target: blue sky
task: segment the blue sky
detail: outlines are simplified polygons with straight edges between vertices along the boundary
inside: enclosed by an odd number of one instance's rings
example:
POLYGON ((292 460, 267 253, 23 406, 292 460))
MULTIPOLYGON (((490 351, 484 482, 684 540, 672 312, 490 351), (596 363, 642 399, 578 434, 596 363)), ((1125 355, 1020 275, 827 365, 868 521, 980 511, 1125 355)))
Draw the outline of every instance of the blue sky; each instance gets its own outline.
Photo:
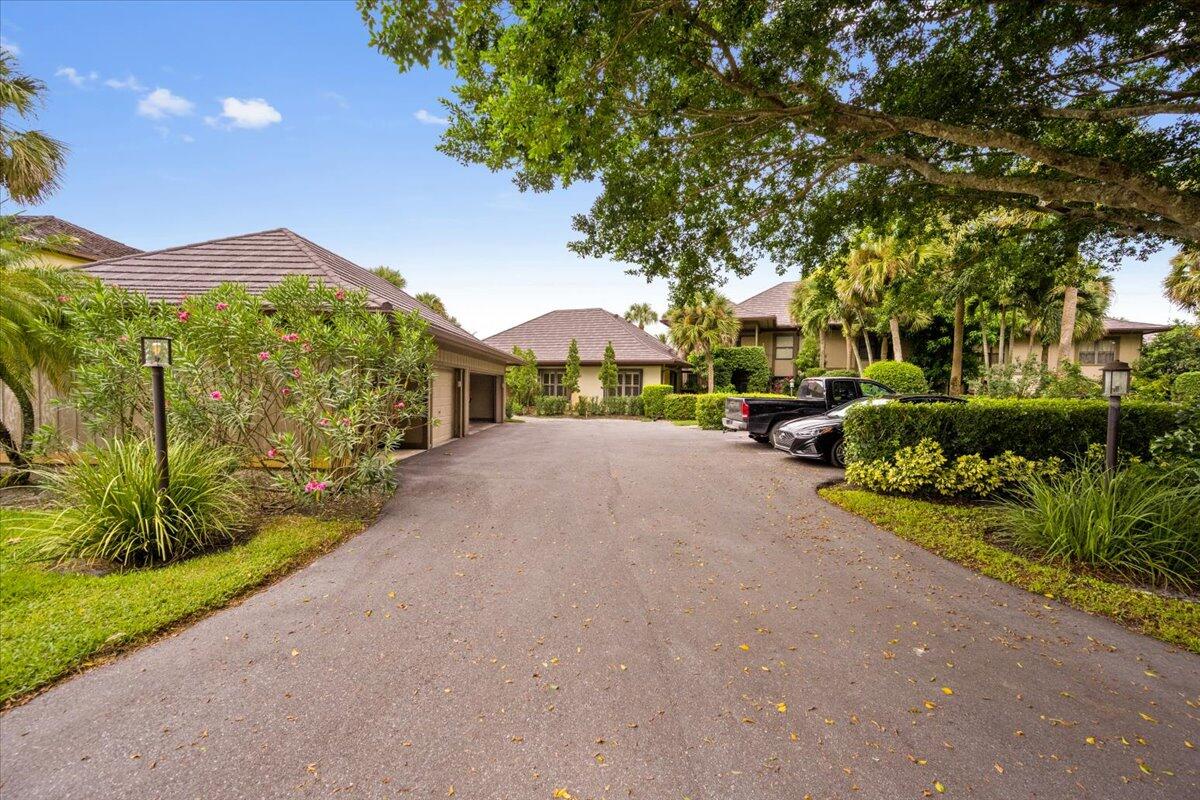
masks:
MULTIPOLYGON (((290 228, 366 267, 388 264, 405 273, 411 291, 434 290, 467 328, 484 337, 554 308, 601 306, 618 313, 635 301, 665 309, 667 286, 624 274, 623 264, 579 258, 567 250, 571 215, 588 209, 595 190, 584 185, 547 194, 521 194, 506 175, 459 164, 434 150, 452 76, 438 68, 402 74, 367 45, 367 32, 351 2, 36 2, 4 0, 0 32, 24 70, 45 80, 50 93, 36 125, 71 145, 63 188, 35 212, 57 215, 145 250, 282 226, 290 228)), ((1158 323, 1180 315, 1160 295, 1168 254, 1162 252, 1146 262, 1128 261, 1116 275, 1115 315, 1158 323)), ((749 278, 730 282, 724 290, 736 302, 781 280, 768 265, 749 278)))

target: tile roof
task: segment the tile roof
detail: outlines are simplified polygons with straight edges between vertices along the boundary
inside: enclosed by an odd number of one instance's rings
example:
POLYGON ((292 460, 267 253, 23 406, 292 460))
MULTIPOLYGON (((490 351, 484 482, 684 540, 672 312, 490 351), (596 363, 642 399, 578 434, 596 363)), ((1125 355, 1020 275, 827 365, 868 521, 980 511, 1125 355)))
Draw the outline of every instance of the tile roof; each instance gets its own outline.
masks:
POLYGON ((39 238, 54 236, 70 236, 74 241, 69 244, 48 249, 93 261, 140 253, 138 249, 129 246, 57 217, 48 215, 20 215, 17 219, 18 223, 27 227, 30 234, 39 238))
POLYGON ((578 341, 581 362, 585 364, 601 363, 607 343, 611 340, 618 364, 684 364, 671 347, 622 317, 600 308, 555 310, 485 339, 488 344, 508 352, 515 346, 534 351, 540 363, 554 364, 565 363, 570 342, 573 337, 578 341))
POLYGON ((1117 318, 1103 317, 1104 329, 1106 334, 1121 333, 1155 333, 1169 330, 1174 326, 1149 323, 1136 322, 1117 318))
POLYGON ((510 363, 519 363, 510 354, 496 350, 375 274, 285 228, 279 228, 100 261, 83 266, 83 271, 103 281, 145 294, 152 300, 179 302, 183 295, 201 293, 227 282, 242 283, 253 294, 259 294, 289 276, 301 276, 350 289, 367 291, 368 306, 377 310, 417 311, 428 322, 431 333, 438 342, 510 363))
POLYGON ((789 306, 797 281, 784 281, 734 306, 734 315, 740 319, 773 319, 776 326, 783 327, 793 327, 794 325, 790 316, 789 306))

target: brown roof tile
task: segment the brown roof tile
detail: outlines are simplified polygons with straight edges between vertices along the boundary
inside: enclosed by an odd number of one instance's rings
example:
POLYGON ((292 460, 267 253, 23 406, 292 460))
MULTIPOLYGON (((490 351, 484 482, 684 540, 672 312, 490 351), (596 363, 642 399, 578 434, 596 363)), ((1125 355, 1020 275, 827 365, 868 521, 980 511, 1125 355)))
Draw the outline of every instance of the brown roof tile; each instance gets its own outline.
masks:
POLYGON ((242 283, 253 294, 259 294, 290 276, 303 276, 332 285, 367 292, 368 306, 377 310, 417 311, 429 323, 431 335, 440 343, 511 363, 518 363, 510 354, 494 349, 375 274, 285 228, 281 228, 100 261, 81 268, 102 281, 145 294, 152 300, 179 302, 184 295, 202 293, 226 282, 242 283))
POLYGON ((18 223, 27 227, 31 235, 41 238, 52 236, 70 236, 74 241, 68 245, 58 246, 50 249, 70 255, 95 261, 138 253, 142 251, 57 217, 46 215, 21 215, 17 218, 18 223))
POLYGON ((1136 322, 1117 318, 1103 317, 1105 334, 1124 333, 1154 333, 1170 330, 1173 326, 1160 324, 1136 322))
POLYGON ((797 281, 784 281, 734 306, 735 316, 744 320, 761 319, 774 320, 774 325, 781 327, 793 327, 794 324, 790 316, 789 306, 797 281))
POLYGON ((607 343, 612 342, 617 361, 622 364, 680 364, 684 363, 670 346, 623 318, 601 308, 555 310, 485 339, 488 344, 508 352, 515 346, 534 351, 540 363, 547 364, 565 363, 570 342, 573 337, 578 341, 581 362, 587 364, 601 363, 607 343))

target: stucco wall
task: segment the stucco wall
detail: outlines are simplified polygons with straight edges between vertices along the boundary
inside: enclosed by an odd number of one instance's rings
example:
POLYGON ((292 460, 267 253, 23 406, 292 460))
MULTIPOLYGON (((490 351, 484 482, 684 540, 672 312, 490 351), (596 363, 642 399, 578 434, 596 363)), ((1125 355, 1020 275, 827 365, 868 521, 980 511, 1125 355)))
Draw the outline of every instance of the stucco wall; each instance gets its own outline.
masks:
MULTIPOLYGON (((780 332, 773 330, 756 329, 752 326, 746 326, 741 332, 739 344, 743 346, 762 346, 766 351, 769 361, 772 365, 772 376, 777 377, 792 377, 794 373, 794 358, 786 361, 774 359, 775 336, 780 332)), ((848 369, 845 339, 839 330, 831 327, 825 332, 826 356, 824 367, 828 369, 848 369)), ((804 343, 804 336, 800 335, 796 339, 795 355, 798 355, 804 343)))
MULTIPOLYGON (((580 396, 598 398, 603 396, 603 388, 599 379, 599 365, 582 365, 580 373, 580 396)), ((642 386, 662 383, 662 367, 658 365, 648 366, 622 366, 618 361, 618 372, 640 370, 642 374, 642 386)), ((557 367, 548 367, 545 369, 560 369, 557 367)))
MULTIPOLYGON (((1143 339, 1143 335, 1139 333, 1131 333, 1109 338, 1115 338, 1117 342, 1116 359, 1133 364, 1140 356, 1143 339)), ((1029 353, 1028 338, 1023 341, 1018 339, 1013 348, 1013 361, 1022 361, 1026 359, 1029 353)), ((1083 375, 1097 380, 1101 379, 1102 365, 1081 365, 1083 375)), ((1058 344, 1053 344, 1048 347, 1047 363, 1052 366, 1057 363, 1058 351, 1058 344)), ((1042 351, 1042 344, 1036 343, 1032 351, 1040 358, 1042 351)), ((1076 354, 1084 344, 1076 343, 1076 354)))

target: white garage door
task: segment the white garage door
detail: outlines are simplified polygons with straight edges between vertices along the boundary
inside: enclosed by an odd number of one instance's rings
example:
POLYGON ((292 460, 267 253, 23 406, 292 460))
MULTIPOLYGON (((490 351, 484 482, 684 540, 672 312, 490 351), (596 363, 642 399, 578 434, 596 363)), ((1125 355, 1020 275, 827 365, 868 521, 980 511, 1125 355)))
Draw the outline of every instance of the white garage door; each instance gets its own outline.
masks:
POLYGON ((439 420, 432 429, 432 445, 437 446, 452 440, 454 429, 453 420, 454 398, 455 391, 454 384, 454 369, 435 368, 434 373, 430 414, 431 420, 439 420))

